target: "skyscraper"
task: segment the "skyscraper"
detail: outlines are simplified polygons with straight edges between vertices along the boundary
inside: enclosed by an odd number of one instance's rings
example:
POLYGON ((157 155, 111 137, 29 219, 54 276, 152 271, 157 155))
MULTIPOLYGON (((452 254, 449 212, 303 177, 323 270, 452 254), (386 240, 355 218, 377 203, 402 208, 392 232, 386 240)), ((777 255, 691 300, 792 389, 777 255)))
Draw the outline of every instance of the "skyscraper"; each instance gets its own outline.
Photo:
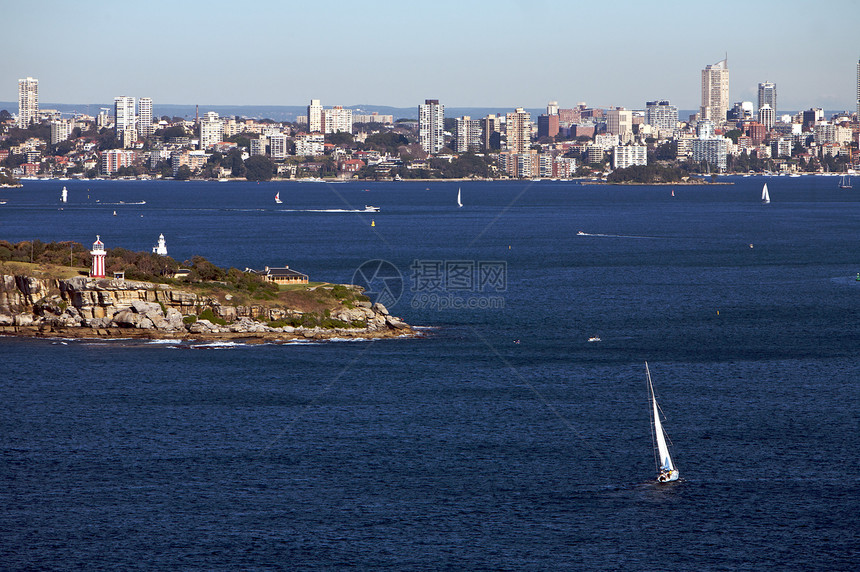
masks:
POLYGON ((860 61, 858 61, 857 68, 857 108, 858 118, 860 118, 860 61))
POLYGON ((775 121, 775 112, 773 108, 768 104, 766 103, 759 107, 758 116, 758 121, 768 130, 772 129, 774 125, 775 121))
POLYGON ((708 119, 718 124, 726 122, 726 113, 729 108, 729 70, 727 66, 727 58, 715 64, 706 66, 702 73, 701 85, 702 89, 702 95, 700 113, 700 119, 708 119))
POLYGON ((322 132, 323 128, 322 121, 322 115, 323 109, 319 99, 312 99, 310 104, 307 109, 308 119, 308 131, 312 133, 317 132, 322 132))
POLYGON ((512 153, 523 153, 530 149, 531 141, 531 132, 532 126, 530 117, 530 113, 525 111, 524 108, 516 108, 515 112, 506 114, 506 124, 507 144, 506 149, 512 153))
POLYGON ((777 95, 776 86, 774 83, 766 81, 758 84, 758 108, 760 109, 765 105, 769 105, 772 111, 775 113, 777 112, 777 95))
POLYGON ((136 134, 135 123, 136 123, 135 102, 135 98, 128 96, 120 96, 115 98, 114 114, 116 138, 124 143, 124 147, 127 141, 137 139, 132 135, 136 134), (134 130, 134 134, 130 133, 134 130))
POLYGON ((444 105, 440 104, 438 100, 433 100, 427 99, 423 105, 419 105, 419 140, 423 150, 429 154, 435 154, 439 152, 444 145, 444 105))
POLYGON ((322 130, 325 134, 343 132, 352 133, 353 124, 352 109, 345 109, 341 106, 335 106, 330 109, 322 110, 322 130))
POLYGON ((221 141, 223 134, 223 123, 220 119, 218 113, 210 111, 206 113, 200 123, 200 136, 199 145, 201 150, 205 150, 221 141))
POLYGON ((25 129, 31 124, 36 122, 38 118, 38 80, 30 77, 24 79, 19 79, 18 94, 19 102, 18 127, 25 129))
POLYGON ((152 99, 147 97, 141 97, 138 101, 138 129, 139 135, 143 138, 148 138, 154 133, 152 122, 152 99))

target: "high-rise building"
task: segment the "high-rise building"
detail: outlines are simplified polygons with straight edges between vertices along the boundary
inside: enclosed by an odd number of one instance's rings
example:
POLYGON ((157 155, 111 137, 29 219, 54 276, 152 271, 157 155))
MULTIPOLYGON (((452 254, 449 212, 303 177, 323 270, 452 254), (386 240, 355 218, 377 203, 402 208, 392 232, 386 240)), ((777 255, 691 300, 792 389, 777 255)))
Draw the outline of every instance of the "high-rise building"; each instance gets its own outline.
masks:
POLYGON ((623 136, 632 132, 632 111, 621 107, 617 107, 608 110, 606 116, 606 133, 623 136))
POLYGON ((500 118, 493 114, 490 114, 481 120, 482 128, 482 147, 484 151, 496 150, 500 148, 500 118))
POLYGON ((758 113, 758 122, 762 124, 768 130, 772 129, 774 125, 775 121, 775 113, 773 108, 768 104, 766 103, 760 107, 758 113))
POLYGON ((729 108, 729 70, 727 64, 727 58, 715 64, 706 66, 701 75, 701 81, 702 95, 700 113, 700 119, 709 119, 718 125, 726 121, 726 113, 729 108))
POLYGON ((152 120, 152 99, 148 97, 143 97, 138 100, 138 133, 143 138, 151 137, 154 132, 152 120))
POLYGON ((210 111, 206 113, 200 123, 200 134, 199 149, 204 150, 220 142, 223 137, 223 123, 220 119, 218 113, 210 111))
POLYGON ((128 96, 120 96, 115 98, 115 102, 114 111, 116 138, 121 141, 133 140, 137 137, 130 137, 131 131, 136 130, 135 98, 128 96))
POLYGON ((559 123, 559 115, 557 114, 538 115, 537 134, 537 138, 552 137, 557 136, 560 130, 559 123))
POLYGON ((530 113, 525 111, 524 108, 516 108, 515 112, 506 114, 506 130, 507 140, 506 149, 512 153, 521 154, 530 149, 532 124, 531 125, 530 113))
POLYGON ((273 159, 284 159, 288 156, 287 137, 283 132, 278 134, 270 135, 269 138, 270 154, 273 159))
POLYGON ((60 119, 56 120, 51 120, 50 127, 51 144, 55 145, 60 142, 68 139, 71 134, 74 124, 74 119, 60 119))
POLYGON ((323 132, 322 119, 322 115, 323 109, 319 99, 312 99, 310 104, 307 109, 308 117, 308 129, 310 133, 319 132, 323 132))
POLYGON ((678 119, 678 107, 672 106, 668 100, 660 100, 646 102, 645 117, 645 123, 659 130, 667 130, 671 131, 677 129, 678 119))
POLYGON ((341 106, 334 106, 333 108, 324 110, 322 114, 323 133, 336 133, 341 132, 352 133, 353 121, 351 109, 345 109, 341 106))
POLYGON ((858 61, 857 68, 857 107, 858 119, 860 119, 860 61, 858 61))
POLYGON ((423 150, 429 154, 435 154, 439 152, 444 145, 444 105, 440 104, 438 100, 427 99, 423 105, 419 105, 419 140, 423 150))
POLYGON ((775 115, 777 111, 777 93, 776 86, 774 83, 766 81, 758 84, 758 108, 760 109, 765 105, 769 105, 775 115))
POLYGON ((30 77, 18 80, 18 100, 19 104, 18 123, 19 128, 25 129, 38 120, 38 112, 39 108, 38 95, 38 80, 30 77))
POLYGON ((613 148, 613 169, 627 168, 633 166, 647 166, 647 145, 618 145, 613 148))
POLYGON ((559 107, 557 101, 550 101, 547 105, 546 111, 546 115, 559 115, 559 107))
POLYGON ((469 116, 465 116, 455 119, 454 148, 456 152, 460 153, 479 150, 481 146, 481 120, 473 119, 469 116))

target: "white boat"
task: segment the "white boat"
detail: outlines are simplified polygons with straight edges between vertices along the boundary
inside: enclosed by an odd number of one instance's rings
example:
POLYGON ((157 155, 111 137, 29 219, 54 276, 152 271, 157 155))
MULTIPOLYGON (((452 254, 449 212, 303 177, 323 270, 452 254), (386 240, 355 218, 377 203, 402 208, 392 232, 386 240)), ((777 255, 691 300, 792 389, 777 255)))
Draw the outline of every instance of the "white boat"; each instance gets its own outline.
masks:
POLYGON ((279 192, 277 192, 275 196, 275 203, 278 204, 282 204, 282 202, 280 198, 279 197, 279 192))
POLYGON ((840 178, 839 184, 839 188, 842 189, 851 189, 852 187, 850 179, 850 176, 846 175, 842 175, 840 178))
POLYGON ((601 340, 602 339, 598 336, 593 336, 589 338, 588 337, 588 342, 600 342, 601 340))
POLYGON ((463 207, 463 204, 461 198, 461 189, 458 188, 458 195, 457 199, 458 207, 463 207))
POLYGON ((679 476, 679 472, 671 458, 667 443, 667 436, 660 420, 660 411, 657 404, 649 369, 646 361, 646 375, 650 393, 653 436, 656 444, 656 461, 658 473, 657 482, 664 483, 678 480, 679 476))
POLYGON ((64 186, 61 192, 61 199, 60 197, 61 202, 65 203, 67 202, 68 194, 67 188, 64 186))
POLYGON ((365 205, 364 212, 378 212, 380 211, 380 207, 365 205))
POLYGON ((113 216, 117 216, 117 213, 115 209, 113 212, 113 216))
POLYGON ((761 200, 762 204, 768 204, 771 202, 770 199, 767 184, 765 183, 762 190, 762 195, 761 200))

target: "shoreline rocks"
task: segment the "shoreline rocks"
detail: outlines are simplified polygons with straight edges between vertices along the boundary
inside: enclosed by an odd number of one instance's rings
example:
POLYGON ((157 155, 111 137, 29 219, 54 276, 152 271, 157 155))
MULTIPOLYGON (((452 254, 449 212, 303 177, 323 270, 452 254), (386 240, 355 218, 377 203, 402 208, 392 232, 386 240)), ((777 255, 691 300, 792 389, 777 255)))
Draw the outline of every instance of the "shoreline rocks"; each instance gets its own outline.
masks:
POLYGON ((214 297, 173 289, 167 285, 123 280, 93 279, 81 276, 63 280, 20 275, 0 275, 0 335, 44 337, 97 338, 131 337, 157 339, 246 339, 259 342, 298 339, 359 338, 371 339, 409 336, 416 335, 409 325, 389 313, 383 305, 360 301, 352 307, 343 306, 330 311, 330 328, 313 325, 269 325, 265 322, 303 324, 307 315, 294 309, 256 305, 225 305, 214 297), (208 319, 199 317, 206 312, 208 319))

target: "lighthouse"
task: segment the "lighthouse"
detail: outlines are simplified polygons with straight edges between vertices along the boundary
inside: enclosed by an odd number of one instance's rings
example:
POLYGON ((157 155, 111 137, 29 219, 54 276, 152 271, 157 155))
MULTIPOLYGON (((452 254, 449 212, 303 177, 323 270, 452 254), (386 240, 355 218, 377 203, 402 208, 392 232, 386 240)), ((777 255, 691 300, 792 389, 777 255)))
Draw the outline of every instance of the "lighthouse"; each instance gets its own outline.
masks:
POLYGON ((160 234, 157 245, 152 248, 152 252, 158 255, 163 256, 167 256, 168 253, 167 250, 165 238, 163 234, 160 234))
POLYGON ((105 278, 105 262, 106 252, 103 244, 100 240, 100 236, 97 234, 97 239, 93 246, 91 251, 92 259, 92 266, 90 274, 90 278, 105 278))

